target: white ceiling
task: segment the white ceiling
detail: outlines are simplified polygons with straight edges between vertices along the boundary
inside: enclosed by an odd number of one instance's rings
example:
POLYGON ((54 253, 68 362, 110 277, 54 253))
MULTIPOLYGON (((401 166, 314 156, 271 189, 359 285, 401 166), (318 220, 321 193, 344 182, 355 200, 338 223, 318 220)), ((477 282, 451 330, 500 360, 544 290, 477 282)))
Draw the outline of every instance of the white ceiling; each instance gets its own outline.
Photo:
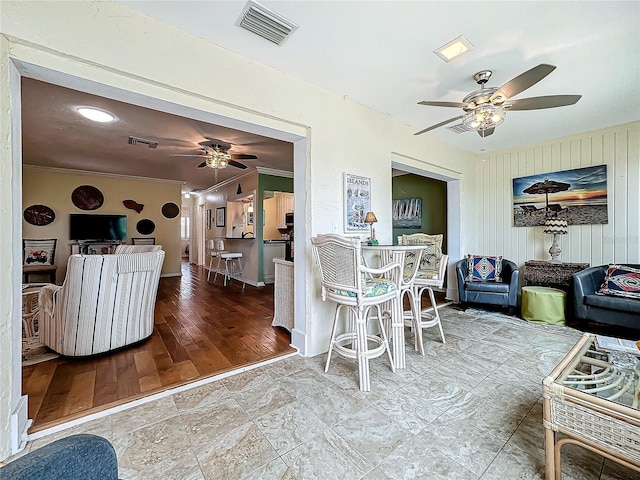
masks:
MULTIPOLYGON (((426 133, 473 152, 492 151, 629 122, 640 119, 640 1, 573 2, 293 1, 266 1, 260 2, 300 26, 280 47, 234 25, 246 1, 144 1, 119 2, 226 48, 402 121, 417 131, 461 114, 459 109, 416 105, 421 99, 458 102, 477 87, 471 76, 482 69, 494 70, 488 86, 498 86, 542 62, 558 66, 554 72, 515 98, 568 94, 583 95, 576 105, 546 110, 509 112, 504 123, 489 138, 481 139, 475 132, 455 133, 444 127, 426 133), (431 52, 463 33, 476 48, 446 64, 431 52)), ((159 112, 27 79, 23 81, 23 146, 25 163, 184 181, 184 190, 203 189, 242 172, 232 167, 219 171, 195 168, 203 160, 196 157, 172 157, 171 154, 198 153, 198 143, 212 137, 234 144, 232 152, 258 155, 257 161, 242 161, 247 165, 291 171, 293 167, 293 144, 203 122, 159 112), (81 104, 97 106, 113 112, 120 122, 99 125, 82 119, 72 110, 81 104), (160 142, 157 149, 127 144, 129 134, 160 142)))
POLYGON ((478 87, 471 77, 478 71, 488 69, 494 72, 488 86, 499 86, 523 72, 541 63, 553 64, 558 68, 542 81, 514 98, 550 95, 577 94, 583 97, 576 105, 545 110, 509 112, 505 121, 491 137, 481 139, 476 132, 454 133, 445 127, 426 133, 473 152, 497 150, 624 123, 640 119, 640 1, 534 1, 468 2, 446 1, 264 1, 260 3, 297 24, 299 28, 280 47, 234 25, 247 1, 122 1, 123 4, 216 44, 402 121, 417 131, 461 114, 459 109, 416 105, 419 100, 458 101, 478 87), (473 44, 475 49, 446 64, 432 51, 462 34, 473 44))

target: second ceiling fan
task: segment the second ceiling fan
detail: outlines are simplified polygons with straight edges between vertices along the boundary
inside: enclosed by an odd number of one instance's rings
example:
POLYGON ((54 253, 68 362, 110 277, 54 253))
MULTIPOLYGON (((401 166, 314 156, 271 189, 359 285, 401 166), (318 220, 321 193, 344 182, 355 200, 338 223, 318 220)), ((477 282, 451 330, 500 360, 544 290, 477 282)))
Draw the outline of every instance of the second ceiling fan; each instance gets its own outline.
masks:
POLYGON ((489 87, 485 86, 492 74, 492 70, 482 70, 472 77, 481 88, 464 97, 462 102, 430 101, 422 101, 417 103, 421 105, 447 107, 462 108, 465 113, 434 125, 415 133, 417 135, 427 132, 461 119, 464 129, 471 131, 477 131, 482 138, 494 133, 496 127, 504 121, 507 110, 532 110, 552 108, 576 104, 582 95, 556 95, 514 99, 512 97, 531 87, 555 70, 555 65, 541 64, 510 80, 500 87, 489 87))
POLYGON ((196 167, 200 168, 209 167, 209 168, 220 169, 230 166, 242 169, 249 168, 244 164, 236 160, 256 160, 258 157, 254 155, 234 153, 229 152, 233 145, 216 139, 209 139, 199 143, 202 153, 192 154, 175 154, 171 156, 194 157, 203 157, 205 160, 196 167))

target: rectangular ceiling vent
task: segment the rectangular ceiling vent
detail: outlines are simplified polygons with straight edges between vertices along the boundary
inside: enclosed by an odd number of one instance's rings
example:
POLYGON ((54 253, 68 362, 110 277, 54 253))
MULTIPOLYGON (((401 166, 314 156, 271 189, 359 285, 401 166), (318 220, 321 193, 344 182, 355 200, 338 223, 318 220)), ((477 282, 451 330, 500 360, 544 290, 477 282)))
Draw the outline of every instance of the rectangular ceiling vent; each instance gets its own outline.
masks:
POLYGON ((455 133, 459 134, 464 133, 469 131, 465 128, 464 124, 459 124, 454 126, 446 127, 446 128, 455 133))
POLYGON ((235 24, 257 35, 278 45, 281 45, 298 27, 298 25, 252 0, 250 0, 245 6, 239 17, 235 24))
POLYGON ((149 149, 150 148, 157 148, 158 144, 159 143, 153 141, 140 138, 139 137, 129 136, 128 143, 132 145, 136 145, 140 144, 147 145, 149 149))

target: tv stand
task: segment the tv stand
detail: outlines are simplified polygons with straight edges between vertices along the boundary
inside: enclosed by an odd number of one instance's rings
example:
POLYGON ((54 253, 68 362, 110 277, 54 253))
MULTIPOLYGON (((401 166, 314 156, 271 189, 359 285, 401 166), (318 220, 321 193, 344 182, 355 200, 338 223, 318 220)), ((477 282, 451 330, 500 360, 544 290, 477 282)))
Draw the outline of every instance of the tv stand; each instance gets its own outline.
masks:
POLYGON ((97 240, 93 241, 79 241, 71 245, 71 254, 113 254, 117 245, 120 245, 122 242, 118 240, 97 240))

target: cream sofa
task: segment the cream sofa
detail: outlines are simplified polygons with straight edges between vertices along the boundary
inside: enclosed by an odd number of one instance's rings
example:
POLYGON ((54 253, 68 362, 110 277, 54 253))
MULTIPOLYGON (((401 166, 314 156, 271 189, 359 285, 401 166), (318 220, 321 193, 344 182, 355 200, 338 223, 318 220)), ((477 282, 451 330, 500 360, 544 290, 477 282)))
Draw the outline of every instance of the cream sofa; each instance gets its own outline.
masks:
POLYGON ((40 327, 41 342, 58 353, 69 356, 83 356, 99 354, 131 344, 149 337, 153 332, 155 304, 161 269, 165 254, 160 245, 150 246, 136 246, 132 253, 120 253, 131 248, 123 248, 112 255, 71 255, 68 260, 66 278, 61 286, 47 285, 41 289, 39 304, 43 316, 40 327), (150 247, 156 251, 135 253, 137 249, 150 247))

